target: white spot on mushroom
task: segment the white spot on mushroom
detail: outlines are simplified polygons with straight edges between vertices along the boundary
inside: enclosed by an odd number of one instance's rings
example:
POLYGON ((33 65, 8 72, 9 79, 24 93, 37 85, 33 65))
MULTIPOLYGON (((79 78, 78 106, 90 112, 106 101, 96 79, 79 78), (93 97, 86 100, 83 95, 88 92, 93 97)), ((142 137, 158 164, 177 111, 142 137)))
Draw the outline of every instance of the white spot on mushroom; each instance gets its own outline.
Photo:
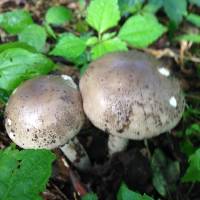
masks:
POLYGON ((162 67, 158 68, 159 73, 167 77, 170 75, 170 71, 166 68, 165 67, 162 67))
POLYGON ((12 122, 8 117, 7 122, 8 126, 11 126, 12 122))
POLYGON ((66 75, 61 75, 61 79, 62 78, 68 82, 69 82, 70 86, 76 89, 77 89, 77 85, 76 84, 70 76, 66 75))
POLYGON ((173 95, 169 100, 169 102, 171 106, 176 108, 177 106, 177 101, 175 97, 173 95))

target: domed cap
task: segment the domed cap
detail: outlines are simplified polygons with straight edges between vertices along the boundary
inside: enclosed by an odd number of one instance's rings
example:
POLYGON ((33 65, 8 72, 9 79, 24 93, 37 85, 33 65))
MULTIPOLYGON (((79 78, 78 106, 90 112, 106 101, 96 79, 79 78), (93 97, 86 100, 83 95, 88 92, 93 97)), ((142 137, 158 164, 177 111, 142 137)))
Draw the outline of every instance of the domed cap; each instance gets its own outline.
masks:
POLYGON ((84 114, 82 106, 82 102, 80 93, 76 87, 75 83, 67 76, 63 75, 64 76, 43 76, 27 81, 16 89, 11 96, 6 107, 5 116, 5 127, 10 138, 18 145, 23 148, 43 148, 52 149, 64 144, 78 133, 84 122, 84 114))
POLYGON ((177 80, 170 75, 170 71, 164 67, 164 64, 153 57, 147 54, 137 51, 129 51, 131 52, 111 53, 91 63, 80 81, 80 88, 83 100, 83 105, 85 113, 95 126, 105 131, 117 136, 132 139, 138 139, 149 138, 170 130, 178 123, 184 110, 185 102, 180 86, 177 80))

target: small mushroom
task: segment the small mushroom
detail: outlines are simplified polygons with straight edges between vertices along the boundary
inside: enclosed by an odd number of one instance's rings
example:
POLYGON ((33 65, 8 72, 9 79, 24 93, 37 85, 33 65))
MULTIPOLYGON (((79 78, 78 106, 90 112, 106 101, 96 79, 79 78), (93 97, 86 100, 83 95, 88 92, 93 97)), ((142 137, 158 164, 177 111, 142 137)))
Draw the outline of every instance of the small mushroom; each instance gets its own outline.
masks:
POLYGON ((43 76, 27 81, 16 89, 10 97, 5 112, 5 126, 8 134, 12 141, 21 147, 27 149, 31 148, 36 149, 40 148, 51 149, 59 147, 71 162, 78 168, 83 169, 89 167, 90 163, 87 154, 79 142, 75 137, 83 125, 85 118, 82 106, 82 101, 80 93, 76 85, 70 77, 65 75, 59 76, 43 76))
POLYGON ((107 55, 91 63, 80 81, 80 89, 83 100, 83 107, 87 116, 95 126, 104 131, 110 133, 108 145, 110 155, 126 148, 128 139, 132 139, 139 140, 153 137, 170 130, 178 124, 184 110, 185 102, 179 83, 175 78, 170 75, 170 71, 165 67, 164 63, 160 62, 150 55, 134 50, 135 51, 112 53, 107 55))

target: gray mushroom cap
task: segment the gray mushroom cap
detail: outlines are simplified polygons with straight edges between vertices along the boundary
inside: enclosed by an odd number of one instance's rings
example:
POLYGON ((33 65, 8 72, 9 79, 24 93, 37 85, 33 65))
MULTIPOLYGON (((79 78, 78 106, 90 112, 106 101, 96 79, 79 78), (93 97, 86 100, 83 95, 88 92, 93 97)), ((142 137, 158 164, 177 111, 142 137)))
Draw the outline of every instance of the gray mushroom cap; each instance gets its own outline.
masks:
POLYGON ((18 87, 13 93, 9 99, 5 112, 5 127, 10 138, 18 145, 23 148, 45 148, 50 149, 55 148, 64 144, 77 134, 81 128, 84 122, 84 114, 82 106, 82 102, 80 93, 76 87, 75 83, 71 81, 64 76, 43 76, 27 81, 18 87))
POLYGON ((91 63, 80 81, 80 89, 82 96, 84 110, 87 116, 95 126, 107 132, 120 137, 131 139, 140 139, 149 138, 170 130, 178 123, 184 110, 185 102, 179 83, 174 77, 170 76, 170 71, 164 67, 164 64, 153 57, 147 54, 137 51, 132 51, 128 52, 121 52, 109 54, 91 63))

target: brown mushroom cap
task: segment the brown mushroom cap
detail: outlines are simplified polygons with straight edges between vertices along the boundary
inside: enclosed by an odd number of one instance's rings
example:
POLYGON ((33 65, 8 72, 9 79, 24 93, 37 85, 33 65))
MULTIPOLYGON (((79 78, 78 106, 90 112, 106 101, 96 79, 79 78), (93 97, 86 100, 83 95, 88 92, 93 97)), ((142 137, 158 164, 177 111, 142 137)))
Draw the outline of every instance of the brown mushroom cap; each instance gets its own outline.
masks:
POLYGON ((5 122, 5 126, 9 136, 16 144, 23 148, 43 148, 52 149, 64 144, 78 133, 84 122, 84 114, 82 106, 82 102, 80 92, 74 86, 72 83, 59 76, 43 76, 27 81, 18 88, 11 96, 6 107, 5 116, 6 114, 5 122))
POLYGON ((83 100, 84 111, 93 124, 97 127, 116 136, 132 139, 138 139, 149 138, 170 130, 180 121, 185 105, 184 97, 178 82, 175 78, 171 77, 168 69, 164 67, 164 64, 148 54, 136 51, 129 51, 131 52, 111 53, 91 63, 80 81, 80 88, 83 100))

